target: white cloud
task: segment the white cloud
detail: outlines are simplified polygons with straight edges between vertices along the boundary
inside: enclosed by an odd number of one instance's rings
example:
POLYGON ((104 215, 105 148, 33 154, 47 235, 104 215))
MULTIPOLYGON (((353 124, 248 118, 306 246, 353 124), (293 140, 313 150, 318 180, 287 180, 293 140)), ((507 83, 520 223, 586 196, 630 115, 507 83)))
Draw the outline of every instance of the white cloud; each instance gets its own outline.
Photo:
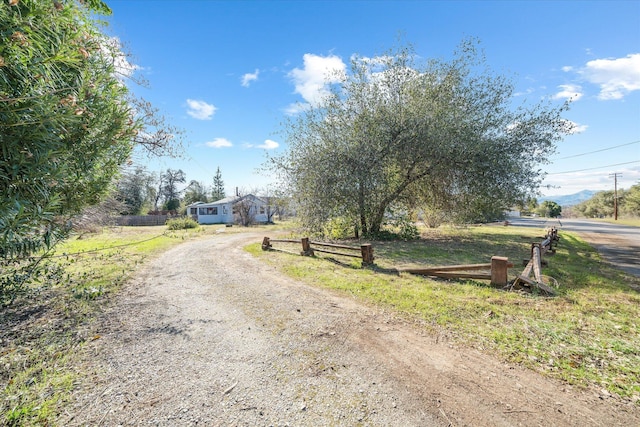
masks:
POLYGON ((279 147, 279 143, 275 141, 267 139, 267 140, 263 141, 265 142, 261 145, 257 146, 257 148, 261 148, 266 150, 275 149, 279 147))
POLYGON ((581 86, 572 84, 567 84, 563 85, 558 86, 561 90, 552 97, 554 99, 571 99, 575 101, 579 100, 583 95, 581 86))
POLYGON ((623 188, 627 189, 636 184, 640 178, 640 166, 632 166, 625 168, 617 168, 613 170, 608 170, 604 168, 596 170, 589 170, 558 173, 553 173, 546 176, 543 184, 552 188, 542 188, 542 193, 547 196, 562 195, 566 195, 573 194, 586 189, 596 191, 614 190, 614 182, 610 175, 613 171, 621 173, 623 178, 618 180, 618 189, 623 188))
POLYGON ((187 112, 187 114, 196 119, 201 120, 210 120, 217 109, 214 105, 206 103, 205 101, 188 99, 186 100, 189 109, 187 112))
POLYGON ((243 147, 249 149, 254 148, 258 148, 262 149, 269 150, 275 149, 279 147, 279 143, 275 141, 267 139, 264 143, 260 145, 256 145, 247 143, 243 144, 243 147))
POLYGON ((232 147, 233 145, 230 141, 224 138, 216 138, 212 141, 209 141, 205 143, 206 146, 214 148, 232 147))
POLYGON ((339 82, 341 75, 346 71, 346 65, 339 56, 332 55, 324 57, 312 54, 303 55, 304 69, 294 68, 288 75, 293 81, 295 85, 295 93, 300 94, 305 101, 312 105, 317 105, 320 100, 328 94, 327 84, 339 82))
POLYGON ((600 86, 600 93, 597 97, 602 100, 609 100, 620 99, 632 91, 640 90, 640 53, 628 55, 622 58, 598 59, 587 62, 585 67, 580 72, 586 80, 600 86))
POLYGON ((248 73, 244 74, 241 80, 242 80, 242 86, 245 87, 249 87, 250 83, 257 80, 259 75, 259 69, 256 69, 254 73, 248 73))
POLYGON ((569 134, 576 134, 581 133, 587 130, 588 126, 589 125, 584 125, 568 120, 564 120, 565 124, 569 130, 569 134))
POLYGON ((565 72, 569 72, 573 70, 573 67, 571 66, 564 66, 560 69, 565 72))
POLYGON ((129 61, 129 56, 124 52, 121 41, 118 37, 108 37, 103 39, 100 48, 100 53, 105 57, 112 61, 114 66, 116 76, 119 80, 123 81, 131 77, 137 70, 141 70, 143 68, 129 61))

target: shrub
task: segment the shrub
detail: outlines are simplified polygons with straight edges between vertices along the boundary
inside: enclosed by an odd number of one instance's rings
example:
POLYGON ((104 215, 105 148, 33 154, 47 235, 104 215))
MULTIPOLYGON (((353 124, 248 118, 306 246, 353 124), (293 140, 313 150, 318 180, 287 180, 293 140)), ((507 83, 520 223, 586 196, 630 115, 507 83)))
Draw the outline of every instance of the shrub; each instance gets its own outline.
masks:
POLYGON ((167 220, 166 224, 169 230, 174 230, 189 229, 198 228, 199 226, 198 222, 190 218, 178 218, 167 220))
POLYGON ((354 222, 345 217, 334 217, 328 221, 324 228, 323 233, 324 236, 334 240, 339 240, 346 239, 354 237, 355 231, 355 227, 354 222))
POLYGON ((380 240, 414 240, 420 237, 420 234, 414 222, 408 214, 401 214, 387 220, 384 225, 388 228, 382 230, 373 237, 380 240))

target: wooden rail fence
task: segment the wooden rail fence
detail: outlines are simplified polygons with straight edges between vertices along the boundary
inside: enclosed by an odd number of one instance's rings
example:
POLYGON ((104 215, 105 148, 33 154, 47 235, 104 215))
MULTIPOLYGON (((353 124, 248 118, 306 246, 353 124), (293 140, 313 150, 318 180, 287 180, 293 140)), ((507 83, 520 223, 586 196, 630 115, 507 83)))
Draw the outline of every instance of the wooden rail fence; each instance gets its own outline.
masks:
MULTIPOLYGON (((545 283, 542 274, 543 256, 548 253, 555 253, 555 247, 559 241, 558 230, 554 227, 547 230, 547 234, 542 242, 532 244, 530 257, 522 273, 510 284, 508 276, 508 269, 514 267, 507 257, 493 256, 490 263, 441 266, 421 268, 411 268, 393 269, 399 273, 405 273, 446 278, 465 278, 481 280, 490 280, 492 285, 512 289, 517 286, 522 286, 529 289, 535 287, 549 295, 555 295, 555 291, 545 283), (533 272, 533 278, 530 277, 533 272)), ((307 238, 297 239, 272 239, 265 236, 262 243, 262 250, 277 250, 282 252, 295 253, 287 250, 273 248, 273 243, 293 243, 302 245, 302 250, 299 254, 305 256, 313 256, 315 252, 325 253, 348 257, 362 258, 362 265, 372 265, 374 260, 372 244, 364 244, 359 247, 345 245, 311 241, 307 238)))
POLYGON ((542 274, 542 268, 545 263, 543 256, 548 253, 555 254, 555 247, 559 241, 558 230, 554 227, 550 227, 547 231, 545 238, 539 243, 532 243, 531 250, 531 256, 522 273, 516 277, 512 287, 520 286, 529 287, 535 287, 549 295, 555 295, 555 291, 544 281, 542 274), (533 274, 533 278, 529 277, 533 274))
POLYGON ((400 269, 397 271, 413 274, 446 278, 467 278, 481 280, 490 280, 492 285, 497 286, 506 286, 508 282, 508 268, 513 267, 506 257, 495 256, 491 258, 491 262, 486 264, 473 264, 459 265, 443 266, 423 268, 414 268, 400 269), (489 272, 477 272, 480 270, 489 270, 489 272))
POLYGON ((265 250, 273 249, 272 243, 301 243, 302 247, 300 255, 307 256, 313 256, 315 252, 325 253, 348 257, 361 258, 363 265, 372 265, 374 260, 373 252, 373 248, 371 244, 363 244, 359 247, 345 245, 311 241, 306 237, 299 240, 291 239, 271 239, 265 236, 262 243, 262 249, 265 250), (345 252, 346 251, 355 251, 359 252, 358 254, 345 252))

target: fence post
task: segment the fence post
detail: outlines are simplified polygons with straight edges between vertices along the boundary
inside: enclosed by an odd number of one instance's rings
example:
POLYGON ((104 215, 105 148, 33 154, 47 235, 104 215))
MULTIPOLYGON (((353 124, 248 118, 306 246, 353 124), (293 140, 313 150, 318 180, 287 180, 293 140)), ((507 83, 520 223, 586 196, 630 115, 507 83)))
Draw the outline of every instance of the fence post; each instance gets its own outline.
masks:
POLYGON ((302 246, 302 250, 301 255, 306 256, 311 256, 315 255, 310 245, 309 239, 310 238, 306 237, 301 239, 302 246))
POLYGON ((374 259, 373 252, 373 248, 371 244, 362 244, 361 246, 362 264, 364 265, 368 265, 373 264, 374 259))
POLYGON ((269 237, 264 237, 262 244, 262 250, 267 250, 271 248, 270 240, 269 237))
POLYGON ((508 279, 508 258, 506 257, 493 256, 491 259, 491 285, 498 286, 506 286, 508 279))

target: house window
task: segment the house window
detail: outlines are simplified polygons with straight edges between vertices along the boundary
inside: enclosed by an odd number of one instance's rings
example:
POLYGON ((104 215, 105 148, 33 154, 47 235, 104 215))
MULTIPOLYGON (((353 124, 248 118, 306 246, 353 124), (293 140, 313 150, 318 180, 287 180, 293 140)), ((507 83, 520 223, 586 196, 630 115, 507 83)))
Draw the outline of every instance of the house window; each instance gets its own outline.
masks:
POLYGON ((190 214, 192 215, 196 215, 197 213, 197 208, 193 207, 191 208, 190 209, 190 214))
POLYGON ((228 210, 226 205, 223 205, 222 208, 223 215, 227 215, 228 214, 228 210))
POLYGON ((260 206, 260 214, 265 214, 265 208, 264 206, 260 206))
POLYGON ((218 208, 216 207, 203 207, 199 208, 199 214, 202 215, 217 215, 218 213, 218 208))

